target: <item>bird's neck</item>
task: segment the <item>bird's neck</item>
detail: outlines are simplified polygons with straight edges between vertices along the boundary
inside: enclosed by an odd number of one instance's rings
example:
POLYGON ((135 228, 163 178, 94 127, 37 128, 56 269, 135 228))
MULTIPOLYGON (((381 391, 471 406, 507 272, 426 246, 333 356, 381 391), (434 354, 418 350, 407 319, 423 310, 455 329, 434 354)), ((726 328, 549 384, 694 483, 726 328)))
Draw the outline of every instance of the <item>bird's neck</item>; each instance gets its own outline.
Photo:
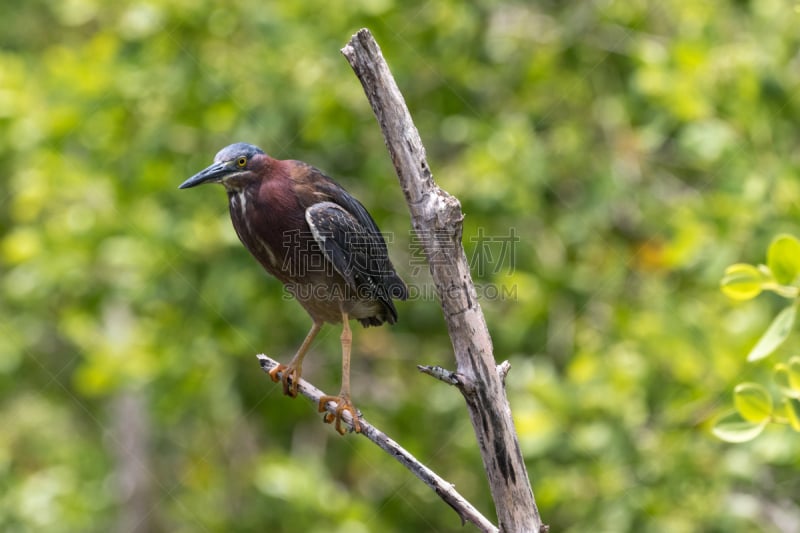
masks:
POLYGON ((299 208, 292 181, 287 174, 279 171, 269 172, 268 177, 256 183, 249 183, 241 187, 227 189, 231 219, 237 234, 243 243, 260 262, 277 277, 288 253, 287 244, 293 244, 291 237, 309 232, 304 215, 304 210, 299 208))

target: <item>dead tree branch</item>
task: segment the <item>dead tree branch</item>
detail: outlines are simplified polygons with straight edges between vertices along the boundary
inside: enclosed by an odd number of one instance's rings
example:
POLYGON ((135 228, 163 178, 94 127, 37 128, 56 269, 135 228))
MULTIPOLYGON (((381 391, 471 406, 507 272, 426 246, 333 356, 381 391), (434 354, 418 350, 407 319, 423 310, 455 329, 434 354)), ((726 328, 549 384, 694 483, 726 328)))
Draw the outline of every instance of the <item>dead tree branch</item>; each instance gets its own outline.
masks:
MULTIPOLYGON (((463 497, 455 490, 454 486, 443 479, 423 464, 391 438, 373 426, 361 416, 359 416, 361 434, 377 445, 394 458, 435 491, 437 495, 456 511, 461 518, 462 524, 467 521, 474 523, 482 531, 488 533, 497 533, 498 529, 463 497)), ((298 382, 298 392, 312 401, 314 405, 318 405, 320 398, 326 394, 302 378, 298 382)), ((278 365, 278 362, 260 353, 258 358, 263 371, 268 372, 278 365)), ((352 428, 352 418, 346 410, 343 414, 343 421, 352 428)), ((335 404, 329 401, 326 407, 334 415, 335 404)))
POLYGON ((465 399, 476 435, 498 516, 500 530, 506 533, 537 532, 545 530, 538 512, 515 430, 502 379, 496 367, 490 335, 477 296, 461 241, 463 215, 459 201, 436 185, 426 158, 424 147, 402 96, 375 40, 366 28, 354 35, 342 51, 359 79, 380 125, 410 211, 413 227, 423 245, 447 324, 457 363, 457 386, 465 399))

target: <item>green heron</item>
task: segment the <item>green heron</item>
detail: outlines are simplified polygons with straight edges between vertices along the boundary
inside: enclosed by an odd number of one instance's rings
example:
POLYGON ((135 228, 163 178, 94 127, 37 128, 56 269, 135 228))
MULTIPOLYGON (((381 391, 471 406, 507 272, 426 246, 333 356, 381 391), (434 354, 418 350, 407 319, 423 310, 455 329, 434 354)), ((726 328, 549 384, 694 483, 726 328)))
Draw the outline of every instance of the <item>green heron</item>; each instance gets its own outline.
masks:
POLYGON ((182 183, 179 188, 184 189, 207 183, 221 183, 227 191, 231 219, 239 239, 265 270, 280 280, 311 316, 313 323, 302 344, 287 365, 279 365, 269 373, 276 383, 280 372, 284 394, 296 397, 304 357, 323 324, 342 322, 342 386, 338 396, 323 396, 319 403, 319 411, 324 412, 327 401, 336 402, 335 415, 327 413, 323 421, 334 424, 337 431, 344 435, 341 419, 344 411, 351 412, 355 432, 360 431, 357 413, 350 399, 350 356, 352 340, 349 319, 356 319, 365 327, 397 322, 397 312, 392 299, 406 300, 408 288, 395 271, 388 255, 386 243, 376 224, 362 204, 332 179, 316 168, 300 161, 273 159, 258 147, 245 143, 235 143, 216 153, 213 164, 182 183))

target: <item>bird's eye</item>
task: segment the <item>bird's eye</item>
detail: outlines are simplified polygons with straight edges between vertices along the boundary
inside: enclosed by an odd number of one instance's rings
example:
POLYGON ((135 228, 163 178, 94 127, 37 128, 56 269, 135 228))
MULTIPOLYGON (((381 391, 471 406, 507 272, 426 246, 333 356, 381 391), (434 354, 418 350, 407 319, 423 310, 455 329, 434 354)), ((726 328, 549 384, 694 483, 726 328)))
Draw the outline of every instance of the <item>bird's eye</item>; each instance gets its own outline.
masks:
POLYGON ((239 168, 240 166, 240 168, 245 166, 247 162, 247 158, 245 156, 241 156, 237 158, 236 163, 239 168))

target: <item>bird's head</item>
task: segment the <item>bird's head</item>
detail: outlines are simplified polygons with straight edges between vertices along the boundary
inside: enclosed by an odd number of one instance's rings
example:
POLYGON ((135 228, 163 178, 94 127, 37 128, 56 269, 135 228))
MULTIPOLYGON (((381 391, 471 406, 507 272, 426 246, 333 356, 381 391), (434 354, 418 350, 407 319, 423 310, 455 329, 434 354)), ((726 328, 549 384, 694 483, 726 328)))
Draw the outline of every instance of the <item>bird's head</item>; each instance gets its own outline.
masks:
POLYGON ((247 182, 258 180, 259 175, 257 171, 264 163, 263 159, 267 158, 265 152, 253 145, 245 143, 235 143, 224 148, 216 154, 213 164, 188 179, 179 186, 180 190, 208 183, 221 183, 228 189, 237 189, 247 182))

